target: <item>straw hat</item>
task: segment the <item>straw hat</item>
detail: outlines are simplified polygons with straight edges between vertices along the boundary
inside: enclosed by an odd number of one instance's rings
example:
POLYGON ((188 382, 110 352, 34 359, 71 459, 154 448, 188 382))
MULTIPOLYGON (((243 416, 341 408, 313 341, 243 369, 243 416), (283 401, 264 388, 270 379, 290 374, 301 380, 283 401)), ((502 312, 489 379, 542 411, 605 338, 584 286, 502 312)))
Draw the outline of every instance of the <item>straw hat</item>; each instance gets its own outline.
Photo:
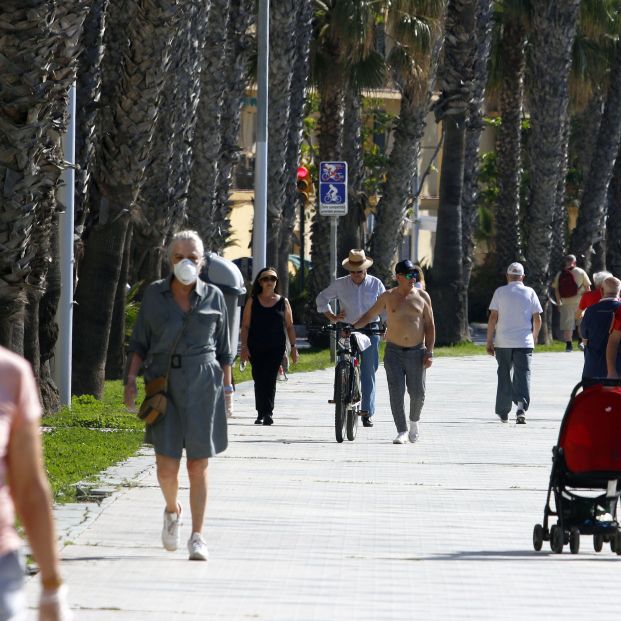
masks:
POLYGON ((362 249, 351 249, 348 258, 342 261, 342 266, 349 271, 356 271, 366 269, 373 264, 373 259, 365 255, 365 251, 362 249))

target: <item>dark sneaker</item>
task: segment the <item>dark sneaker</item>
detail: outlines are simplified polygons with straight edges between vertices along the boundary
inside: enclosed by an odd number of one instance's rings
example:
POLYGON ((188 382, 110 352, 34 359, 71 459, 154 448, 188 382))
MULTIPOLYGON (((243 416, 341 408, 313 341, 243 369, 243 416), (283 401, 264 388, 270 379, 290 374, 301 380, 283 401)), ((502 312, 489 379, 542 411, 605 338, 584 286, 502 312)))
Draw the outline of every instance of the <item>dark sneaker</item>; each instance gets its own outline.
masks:
POLYGON ((581 341, 578 345, 579 349, 582 351, 586 350, 585 349, 584 343, 582 342, 581 341))
POLYGON ((262 423, 265 426, 269 426, 273 424, 273 420, 271 416, 269 415, 265 415, 262 423))
POLYGON ((572 343, 567 342, 565 350, 567 352, 571 352, 573 351, 573 347, 572 343))
POLYGON ((508 421, 508 414, 500 414, 496 413, 496 414, 502 423, 507 423, 508 421))
POLYGON ((516 424, 526 424, 525 414, 522 410, 518 410, 516 413, 516 424))
POLYGON ((255 421, 254 422, 255 425, 262 425, 264 420, 263 417, 264 416, 258 415, 255 421))
POLYGON ((370 417, 368 416, 362 416, 362 421, 363 427, 373 427, 373 423, 370 417))

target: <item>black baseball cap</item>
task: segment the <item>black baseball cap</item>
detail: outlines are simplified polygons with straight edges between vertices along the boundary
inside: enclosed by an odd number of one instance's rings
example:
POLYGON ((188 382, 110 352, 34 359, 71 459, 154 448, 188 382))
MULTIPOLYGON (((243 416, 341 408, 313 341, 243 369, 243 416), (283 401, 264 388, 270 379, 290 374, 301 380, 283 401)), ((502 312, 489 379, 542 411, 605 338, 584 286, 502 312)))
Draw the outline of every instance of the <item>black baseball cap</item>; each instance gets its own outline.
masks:
POLYGON ((395 274, 403 274, 414 273, 418 274, 418 268, 413 264, 411 260, 407 259, 397 263, 395 267, 395 274))

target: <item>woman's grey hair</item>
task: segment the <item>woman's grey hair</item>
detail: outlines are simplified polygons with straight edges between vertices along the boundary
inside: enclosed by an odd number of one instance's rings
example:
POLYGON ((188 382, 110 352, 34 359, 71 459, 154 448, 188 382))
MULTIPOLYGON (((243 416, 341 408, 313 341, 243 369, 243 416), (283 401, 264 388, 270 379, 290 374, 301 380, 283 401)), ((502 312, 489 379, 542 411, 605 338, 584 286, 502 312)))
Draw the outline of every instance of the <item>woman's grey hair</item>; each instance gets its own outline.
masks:
POLYGON ((596 287, 600 287, 606 279, 612 275, 610 272, 606 271, 601 271, 593 274, 593 282, 596 287))
POLYGON ((194 242, 202 258, 204 255, 204 245, 200 237, 196 231, 190 230, 182 230, 174 234, 168 245, 167 252, 168 260, 172 265, 172 253, 174 245, 178 242, 188 240, 194 242))

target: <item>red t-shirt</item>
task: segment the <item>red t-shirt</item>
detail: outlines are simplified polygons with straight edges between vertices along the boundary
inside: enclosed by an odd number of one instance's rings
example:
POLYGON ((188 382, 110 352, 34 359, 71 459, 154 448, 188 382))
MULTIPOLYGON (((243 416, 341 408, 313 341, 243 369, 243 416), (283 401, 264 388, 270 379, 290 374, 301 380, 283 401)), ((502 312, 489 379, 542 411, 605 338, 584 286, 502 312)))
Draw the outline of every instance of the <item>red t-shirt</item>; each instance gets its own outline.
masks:
POLYGON ((621 307, 616 310, 613 322, 611 331, 621 331, 621 307))
POLYGON ((580 310, 584 310, 600 301, 602 294, 601 290, 598 288, 591 291, 584 292, 580 298, 579 307, 580 310))

